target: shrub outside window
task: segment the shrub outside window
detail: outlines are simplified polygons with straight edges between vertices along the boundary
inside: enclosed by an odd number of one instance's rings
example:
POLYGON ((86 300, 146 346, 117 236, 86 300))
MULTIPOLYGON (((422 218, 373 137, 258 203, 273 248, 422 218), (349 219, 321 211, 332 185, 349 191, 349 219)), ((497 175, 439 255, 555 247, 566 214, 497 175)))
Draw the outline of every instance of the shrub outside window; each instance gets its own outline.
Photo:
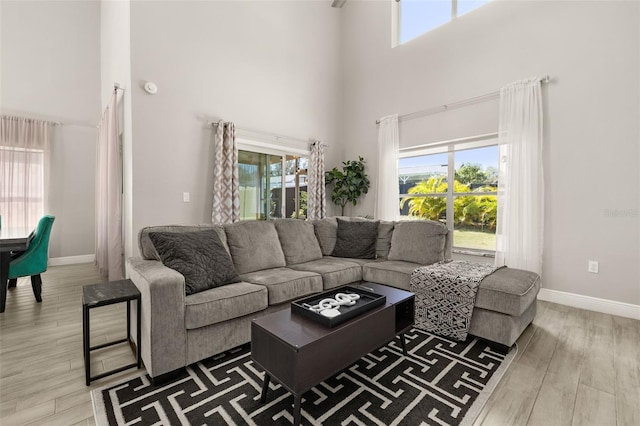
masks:
POLYGON ((413 156, 403 155, 399 162, 400 194, 400 219, 424 219, 441 221, 454 231, 453 247, 457 249, 482 253, 490 253, 495 251, 495 238, 497 207, 498 165, 498 151, 497 140, 485 141, 482 147, 456 150, 452 145, 447 152, 429 154, 428 152, 413 156))

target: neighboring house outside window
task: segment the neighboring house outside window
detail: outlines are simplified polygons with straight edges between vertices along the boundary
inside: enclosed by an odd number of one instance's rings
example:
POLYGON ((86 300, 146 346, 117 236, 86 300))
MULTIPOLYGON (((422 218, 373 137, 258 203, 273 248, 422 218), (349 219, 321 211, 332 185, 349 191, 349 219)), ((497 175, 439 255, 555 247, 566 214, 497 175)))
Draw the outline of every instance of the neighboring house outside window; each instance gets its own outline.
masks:
POLYGON ((401 153, 399 163, 400 207, 400 218, 405 219, 425 219, 441 221, 454 231, 453 247, 459 251, 491 255, 495 250, 495 240, 497 205, 498 167, 498 153, 497 138, 480 140, 469 144, 442 146, 401 153))
POLYGON ((487 3, 489 0, 401 0, 393 3, 396 9, 395 15, 397 20, 396 25, 397 41, 394 45, 402 44, 419 36, 437 27, 447 23, 460 16, 487 3))
POLYGON ((240 185, 240 220, 283 218, 306 218, 307 209, 306 205, 308 152, 292 149, 267 147, 256 142, 237 138, 238 146, 238 170, 240 185))

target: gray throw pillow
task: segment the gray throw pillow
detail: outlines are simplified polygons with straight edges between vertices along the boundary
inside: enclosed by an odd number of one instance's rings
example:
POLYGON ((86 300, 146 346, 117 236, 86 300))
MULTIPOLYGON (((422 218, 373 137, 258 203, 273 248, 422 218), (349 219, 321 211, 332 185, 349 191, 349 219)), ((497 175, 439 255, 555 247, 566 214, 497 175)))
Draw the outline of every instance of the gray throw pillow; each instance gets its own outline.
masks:
POLYGON ((189 295, 217 287, 241 281, 235 269, 231 258, 215 230, 205 230, 207 231, 181 233, 169 232, 150 232, 149 236, 164 265, 181 273, 185 278, 185 293, 189 295))
POLYGON ((138 242, 141 256, 145 259, 152 260, 162 260, 149 237, 149 233, 154 232, 171 232, 176 233, 193 232, 197 232, 205 230, 216 230, 218 236, 227 249, 226 236, 224 228, 219 225, 204 224, 200 225, 180 225, 148 226, 143 228, 139 231, 138 242))
POLYGON ((337 217, 337 232, 336 243, 332 253, 334 257, 354 258, 367 259, 375 259, 376 255, 376 243, 378 232, 379 221, 347 221, 337 217))

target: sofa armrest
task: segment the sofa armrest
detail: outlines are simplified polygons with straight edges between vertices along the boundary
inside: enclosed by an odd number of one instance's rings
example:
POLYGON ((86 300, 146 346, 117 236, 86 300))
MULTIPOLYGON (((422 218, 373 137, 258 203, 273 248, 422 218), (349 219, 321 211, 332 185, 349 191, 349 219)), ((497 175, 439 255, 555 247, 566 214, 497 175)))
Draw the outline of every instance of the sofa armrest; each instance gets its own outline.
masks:
POLYGON ((151 377, 156 377, 162 374, 170 372, 186 365, 185 291, 185 280, 183 275, 163 265, 160 261, 137 258, 130 258, 127 262, 127 271, 132 281, 141 293, 142 306, 141 315, 141 347, 142 357, 147 371, 151 377))

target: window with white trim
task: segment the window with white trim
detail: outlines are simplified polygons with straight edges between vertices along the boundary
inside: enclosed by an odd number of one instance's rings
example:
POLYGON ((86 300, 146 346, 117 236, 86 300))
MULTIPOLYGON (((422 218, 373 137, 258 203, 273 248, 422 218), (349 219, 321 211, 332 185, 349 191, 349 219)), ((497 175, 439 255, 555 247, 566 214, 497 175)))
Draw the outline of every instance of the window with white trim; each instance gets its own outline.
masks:
POLYGON ((399 161, 400 215, 401 219, 424 219, 441 221, 454 231, 453 248, 461 251, 482 254, 492 254, 495 250, 495 238, 497 207, 498 165, 499 153, 496 137, 488 139, 469 138, 467 142, 434 144, 432 148, 409 149, 401 152, 399 161))
POLYGON ((44 214, 44 173, 45 151, 40 149, 29 149, 5 146, 0 146, 0 179, 2 183, 0 187, 0 215, 4 216, 4 228, 32 228, 44 214))
POLYGON ((238 168, 240 187, 240 220, 283 218, 306 218, 307 208, 307 169, 309 154, 308 149, 290 149, 250 140, 237 139, 238 147, 238 168))
POLYGON ((0 226, 10 229, 32 229, 43 215, 46 197, 46 170, 49 154, 48 146, 50 141, 52 123, 23 117, 3 116, 1 117, 0 148, 0 218, 2 222, 0 226))
POLYGON ((402 0, 395 2, 394 7, 398 8, 395 14, 397 17, 397 44, 401 44, 413 39, 437 27, 447 23, 460 16, 487 3, 490 0, 402 0))

